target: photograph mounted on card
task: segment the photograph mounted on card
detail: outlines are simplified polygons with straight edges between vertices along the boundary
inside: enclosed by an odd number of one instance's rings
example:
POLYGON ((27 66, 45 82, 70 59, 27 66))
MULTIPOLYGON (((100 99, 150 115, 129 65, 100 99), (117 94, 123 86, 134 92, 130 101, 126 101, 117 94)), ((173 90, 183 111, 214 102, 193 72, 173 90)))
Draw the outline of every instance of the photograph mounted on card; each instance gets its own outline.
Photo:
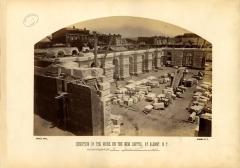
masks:
MULTIPOLYGON (((121 16, 110 16, 76 23, 60 29, 44 37, 34 45, 34 135, 41 136, 117 136, 173 136, 192 137, 196 136, 211 137, 212 131, 212 45, 209 41, 194 33, 172 24, 161 21, 141 17, 121 16)), ((37 23, 37 15, 27 15, 25 24, 32 25, 37 23)))

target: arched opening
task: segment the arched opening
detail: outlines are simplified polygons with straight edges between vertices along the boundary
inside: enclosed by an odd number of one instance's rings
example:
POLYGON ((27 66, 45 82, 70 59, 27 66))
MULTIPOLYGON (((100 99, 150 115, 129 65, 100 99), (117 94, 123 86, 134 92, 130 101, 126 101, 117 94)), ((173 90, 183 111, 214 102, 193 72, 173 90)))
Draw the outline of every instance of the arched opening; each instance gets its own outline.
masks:
POLYGON ((132 75, 134 74, 134 68, 133 61, 133 57, 129 57, 129 74, 132 75))
POLYGON ((119 71, 119 63, 118 59, 114 58, 113 61, 114 69, 113 78, 117 80, 119 80, 120 76, 119 71))

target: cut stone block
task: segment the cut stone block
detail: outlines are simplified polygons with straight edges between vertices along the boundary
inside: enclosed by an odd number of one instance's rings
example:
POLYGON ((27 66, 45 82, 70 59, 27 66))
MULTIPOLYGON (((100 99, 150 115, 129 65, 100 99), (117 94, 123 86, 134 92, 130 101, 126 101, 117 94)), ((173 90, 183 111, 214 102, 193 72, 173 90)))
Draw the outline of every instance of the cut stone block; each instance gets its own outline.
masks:
POLYGON ((122 99, 123 98, 123 94, 117 94, 117 98, 122 99))
POLYGON ((146 96, 146 100, 152 101, 156 98, 156 94, 154 93, 150 93, 146 96))
POLYGON ((95 77, 99 77, 103 75, 103 69, 101 68, 91 68, 91 75, 95 77))
POLYGON ((199 105, 195 105, 190 107, 190 111, 195 112, 197 114, 201 113, 201 112, 204 107, 199 105))
POLYGON ((158 103, 154 103, 153 105, 153 108, 157 110, 160 109, 164 109, 164 103, 162 102, 158 103))
POLYGON ((131 98, 129 98, 128 102, 128 106, 132 106, 133 104, 133 99, 131 98))
POLYGON ((153 108, 153 106, 152 105, 148 105, 144 107, 144 109, 146 112, 150 112, 153 108))
POLYGON ((91 74, 91 70, 88 68, 74 68, 73 71, 73 76, 78 78, 83 79, 90 77, 88 76, 93 76, 91 74))
POLYGON ((107 77, 105 76, 101 76, 99 77, 100 81, 104 83, 104 82, 108 82, 107 77))
POLYGON ((109 82, 105 82, 103 83, 99 83, 99 89, 101 90, 105 90, 110 89, 110 83, 109 82))
POLYGON ((106 89, 108 90, 101 90, 99 91, 100 95, 100 97, 104 97, 109 95, 110 93, 110 89, 106 89))
POLYGON ((61 67, 61 73, 62 73, 72 76, 73 74, 73 69, 71 68, 65 67, 61 67))

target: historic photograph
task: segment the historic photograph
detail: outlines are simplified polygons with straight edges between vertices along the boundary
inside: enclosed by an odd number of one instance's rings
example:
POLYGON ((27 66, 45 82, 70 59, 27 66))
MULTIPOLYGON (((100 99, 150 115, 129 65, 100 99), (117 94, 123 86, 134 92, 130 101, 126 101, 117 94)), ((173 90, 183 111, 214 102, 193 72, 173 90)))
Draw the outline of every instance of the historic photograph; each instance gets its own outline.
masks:
POLYGON ((212 45, 209 41, 194 33, 172 24, 153 19, 123 16, 116 16, 89 20, 73 24, 45 36, 34 45, 34 135, 43 136, 152 136, 212 137, 212 45))

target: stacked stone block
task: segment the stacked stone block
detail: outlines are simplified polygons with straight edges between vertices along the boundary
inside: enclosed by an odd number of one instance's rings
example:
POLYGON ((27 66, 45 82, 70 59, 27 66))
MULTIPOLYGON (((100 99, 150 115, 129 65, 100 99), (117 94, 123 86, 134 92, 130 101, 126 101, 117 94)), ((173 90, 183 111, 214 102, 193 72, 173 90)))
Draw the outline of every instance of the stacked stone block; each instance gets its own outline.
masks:
POLYGON ((152 53, 148 52, 146 52, 145 55, 145 67, 144 71, 146 72, 150 72, 152 69, 152 53))
POLYGON ((142 62, 143 64, 142 59, 142 58, 141 54, 135 54, 134 57, 134 74, 137 75, 142 73, 143 72, 142 67, 142 62))
POLYGON ((120 79, 125 79, 129 77, 130 76, 129 71, 129 57, 121 55, 120 58, 120 79))

